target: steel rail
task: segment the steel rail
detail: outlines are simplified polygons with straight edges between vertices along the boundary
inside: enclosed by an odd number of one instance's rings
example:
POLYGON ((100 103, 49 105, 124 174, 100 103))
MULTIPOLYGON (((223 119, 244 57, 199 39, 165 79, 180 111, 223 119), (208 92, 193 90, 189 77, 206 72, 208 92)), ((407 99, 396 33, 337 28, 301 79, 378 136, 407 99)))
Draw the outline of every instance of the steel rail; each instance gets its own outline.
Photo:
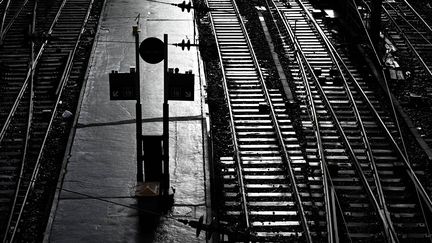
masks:
POLYGON ((3 40, 5 35, 9 30, 14 22, 28 2, 30 0, 25 0, 21 7, 17 12, 12 19, 5 28, 4 25, 6 20, 7 12, 7 11, 9 8, 11 0, 8 0, 7 4, 6 2, 5 10, 2 17, 2 20, 0 28, 0 44, 1 44, 3 40))
MULTIPOLYGON (((378 123, 385 132, 385 134, 390 141, 399 156, 401 157, 407 173, 410 179, 426 205, 430 213, 432 213, 432 202, 429 196, 421 183, 412 168, 404 152, 402 151, 389 130, 369 99, 360 86, 354 76, 350 76, 350 78, 353 82, 354 85, 361 95, 364 100, 371 110, 373 114, 378 121, 378 123)), ((345 69, 349 68, 343 63, 345 69)))
MULTIPOLYGON (((12 222, 14 215, 15 209, 19 195, 20 188, 21 188, 24 178, 24 173, 26 165, 26 160, 28 151, 30 144, 29 144, 31 136, 31 131, 33 115, 34 103, 34 71, 33 67, 34 57, 34 50, 35 46, 33 41, 31 44, 31 51, 30 49, 31 58, 29 66, 31 67, 30 72, 31 72, 30 77, 30 90, 29 105, 29 109, 27 123, 26 136, 24 144, 24 148, 23 153, 21 159, 21 163, 19 176, 15 191, 13 200, 5 230, 3 237, 3 242, 11 242, 13 241, 8 241, 8 237, 10 232, 12 222)), ((37 0, 36 1, 33 10, 31 30, 34 31, 35 29, 36 18, 37 0)))
MULTIPOLYGON (((384 231, 385 229, 386 223, 385 217, 381 211, 379 204, 375 197, 371 188, 366 178, 360 163, 357 158, 354 151, 349 142, 348 138, 343 129, 335 112, 332 107, 330 102, 326 96, 324 91, 321 86, 317 80, 316 76, 313 78, 317 85, 319 91, 322 95, 325 103, 330 111, 331 115, 340 134, 348 151, 350 156, 354 162, 353 164, 357 171, 360 179, 369 197, 371 202, 377 212, 383 224, 384 231)), ((306 61, 309 71, 313 74, 313 69, 307 61, 306 61)), ((308 60, 303 54, 302 57, 304 60, 308 60)))
POLYGON ((386 14, 390 20, 394 25, 400 34, 404 39, 406 42, 408 46, 415 55, 419 61, 425 69, 429 75, 430 76, 432 77, 432 72, 428 65, 425 62, 414 46, 409 39, 405 33, 396 22, 395 20, 384 6, 383 5, 383 9, 386 14))
POLYGON ((411 22, 406 18, 404 16, 400 11, 404 11, 398 6, 399 11, 391 4, 387 2, 386 2, 388 6, 390 6, 393 11, 403 20, 419 35, 430 45, 432 45, 432 44, 417 28, 411 24, 411 22))
MULTIPOLYGON (((20 209, 18 219, 15 224, 13 228, 13 233, 11 237, 11 242, 13 241, 16 233, 19 227, 20 220, 22 215, 31 190, 33 189, 38 178, 42 159, 45 148, 50 132, 52 129, 59 107, 62 96, 64 90, 72 68, 73 63, 73 59, 78 48, 81 36, 84 32, 85 27, 88 21, 94 0, 91 0, 89 3, 85 18, 82 24, 80 33, 77 37, 74 48, 69 52, 68 58, 63 73, 59 82, 59 86, 56 92, 57 97, 53 111, 41 146, 39 151, 33 171, 31 177, 30 181, 25 194, 24 201, 20 209)), ((60 13, 58 12, 58 17, 60 13)), ((62 7, 60 11, 63 9, 62 7)), ((64 6, 64 4, 61 5, 64 6)))
MULTIPOLYGON (((331 205, 331 202, 329 186, 329 180, 331 180, 330 174, 328 172, 327 162, 325 156, 319 125, 318 115, 317 114, 313 97, 304 65, 303 65, 300 54, 301 50, 300 51, 296 45, 294 50, 296 55, 296 60, 299 65, 305 86, 306 91, 308 99, 308 105, 314 127, 318 150, 318 159, 323 162, 320 164, 323 178, 324 196, 325 201, 326 217, 328 238, 328 242, 339 242, 338 236, 336 228, 337 223, 336 212, 333 212, 331 205)), ((291 26, 289 27, 290 37, 292 33, 291 26)))
MULTIPOLYGON (((28 86, 32 71, 33 70, 35 69, 39 61, 39 60, 43 53, 48 42, 48 40, 45 40, 39 49, 38 53, 34 59, 33 66, 32 64, 30 68, 27 72, 26 78, 24 82, 10 111, 7 118, 6 119, 1 130, 0 131, 0 142, 3 141, 4 137, 6 133, 10 123, 23 96, 28 86)), ((52 32, 55 24, 56 24, 61 12, 67 0, 63 0, 63 1, 58 11, 56 16, 53 21, 48 32, 49 36, 52 32)))
MULTIPOLYGON (((401 5, 397 5, 401 3, 402 2, 395 1, 396 7, 391 4, 388 2, 386 2, 389 7, 395 12, 397 16, 403 20, 416 33, 422 37, 429 47, 432 47, 432 43, 414 26, 411 23, 405 16, 404 10, 401 5)), ((423 19, 412 7, 409 3, 404 0, 404 2, 416 17, 418 18, 413 21, 420 19, 422 23, 426 26, 427 31, 431 32, 430 34, 432 34, 432 29, 426 23, 423 19)), ((429 224, 425 215, 424 208, 420 203, 420 209, 422 210, 422 214, 424 219, 427 231, 431 242, 432 242, 432 237, 430 228, 429 224)), ((400 26, 396 24, 394 19, 393 18, 393 23, 399 28, 400 26)), ((420 196, 417 190, 417 196, 420 202, 420 196)), ((386 11, 386 12, 390 18, 390 11, 386 11)), ((422 45, 425 43, 416 43, 416 45, 422 45)), ((428 65, 426 70, 430 71, 430 69, 428 65)), ((384 6, 383 4, 383 8, 385 8, 384 6)), ((406 154, 406 150, 405 148, 405 152, 406 154)))
MULTIPOLYGON (((298 61, 301 57, 300 55, 301 53, 304 57, 304 59, 307 59, 306 58, 302 50, 297 48, 297 46, 299 46, 298 42, 296 46, 293 47, 297 50, 298 50, 298 53, 296 53, 299 57, 298 56, 298 61)), ((282 17, 280 11, 278 11, 280 16, 283 21, 285 26, 286 26, 286 29, 291 29, 290 25, 286 23, 286 19, 282 17)), ((345 217, 344 217, 343 213, 341 213, 341 216, 344 223, 345 229, 349 234, 349 231, 346 225, 345 217)), ((331 177, 329 177, 332 191, 332 193, 336 194, 333 184, 331 180, 331 177)), ((294 35, 293 33, 290 37, 293 43, 297 42, 296 37, 295 39, 294 35)), ((315 81, 316 83, 317 78, 314 73, 315 72, 311 71, 311 74, 315 81)), ((340 205, 338 202, 339 210, 343 211, 342 210, 340 205)), ((352 241, 348 233, 347 238, 348 236, 351 243, 352 241)), ((319 126, 317 125, 316 126, 319 130, 319 126)), ((304 83, 308 85, 308 83, 306 82, 304 83)), ((329 168, 325 167, 326 170, 329 168)), ((310 66, 309 68, 312 70, 312 69, 310 66)), ((335 199, 337 200, 337 195, 335 199)), ((304 61, 308 62, 307 61, 307 60, 304 61)), ((324 156, 323 159, 324 161, 324 156)))
MULTIPOLYGON (((291 184, 293 191, 294 198, 296 201, 299 212, 300 217, 300 221, 302 225, 307 242, 312 242, 311 234, 309 229, 301 201, 300 197, 291 165, 291 161, 289 157, 285 146, 283 140, 282 134, 279 127, 273 106, 268 91, 264 82, 263 75, 259 67, 259 65, 249 37, 246 30, 244 23, 241 17, 236 4, 234 1, 231 1, 235 10, 237 17, 241 24, 240 26, 244 35, 255 66, 256 70, 259 75, 259 79, 261 83, 264 93, 264 97, 266 101, 270 108, 272 120, 276 130, 276 134, 278 138, 280 144, 283 151, 283 157, 288 167, 288 171, 290 175, 291 184)), ((226 94, 228 94, 228 90, 225 83, 227 81, 224 74, 224 86, 226 94)), ((235 129, 233 125, 232 127, 235 135, 235 129)), ((221 62, 222 64, 222 58, 220 55, 221 62)), ((234 124, 233 119, 231 124, 234 124)), ((219 44, 218 46, 218 47, 220 51, 219 44)), ((230 116, 232 118, 231 113, 230 116)))
MULTIPOLYGON (((246 227, 248 229, 250 228, 250 224, 249 219, 247 204, 245 188, 243 178, 243 169, 241 163, 240 153, 239 148, 237 137, 235 129, 235 125, 233 115, 232 106, 230 100, 227 82, 226 73, 223 63, 221 48, 218 41, 218 36, 216 32, 216 27, 214 23, 213 16, 211 12, 209 12, 210 21, 215 38, 216 46, 218 53, 221 70, 223 81, 222 83, 229 112, 229 117, 230 117, 229 121, 230 125, 234 152, 234 161, 237 167, 237 174, 239 185, 242 202, 241 204, 242 206, 244 218, 243 220, 246 227)), ((205 0, 207 7, 210 7, 208 1, 209 0, 205 0)))
MULTIPOLYGON (((419 190, 420 194, 423 198, 423 199, 432 214, 432 202, 430 198, 425 190, 423 186, 418 179, 409 162, 406 156, 400 148, 390 131, 388 129, 384 122, 367 96, 364 92, 362 88, 355 77, 349 72, 348 74, 353 82, 354 86, 367 104, 375 117, 378 121, 378 123, 382 128, 396 150, 399 155, 402 159, 407 170, 409 176, 413 182, 417 190, 419 190)), ((333 50, 333 51, 340 61, 342 59, 336 50, 332 45, 330 46, 333 50)), ((344 68, 348 70, 348 68, 344 62, 341 62, 344 68)))
POLYGON ((31 70, 30 68, 27 72, 26 79, 20 90, 8 116, 5 121, 1 130, 0 131, 0 142, 2 142, 9 126, 9 124, 15 114, 16 109, 17 109, 20 102, 26 90, 30 79, 31 74, 31 70))
POLYGON ((316 113, 316 109, 308 79, 305 68, 302 62, 297 45, 295 51, 297 63, 298 63, 300 68, 302 77, 304 82, 308 99, 308 105, 314 127, 314 131, 317 143, 318 151, 318 159, 323 162, 320 164, 322 173, 323 181, 326 216, 328 238, 328 242, 339 242, 339 238, 337 232, 337 221, 336 212, 334 212, 331 206, 331 202, 333 201, 330 196, 330 190, 334 190, 333 186, 329 186, 329 181, 331 181, 331 177, 328 170, 328 164, 326 160, 323 145, 317 112, 316 113))
MULTIPOLYGON (((349 70, 342 58, 334 47, 333 45, 329 45, 335 55, 340 61, 342 65, 347 72, 350 78, 353 82, 354 86, 362 97, 378 121, 378 123, 382 128, 398 154, 402 159, 406 168, 406 172, 413 183, 416 189, 419 193, 421 197, 431 213, 432 213, 432 202, 430 198, 425 190, 423 186, 418 179, 409 162, 407 158, 398 145, 388 129, 384 122, 367 96, 356 79, 349 70)), ((328 43, 331 43, 325 35, 322 37, 326 38, 328 43)))
MULTIPOLYGON (((339 73, 343 81, 344 88, 351 103, 356 119, 357 125, 360 129, 360 133, 364 144, 367 157, 370 164, 374 179, 373 181, 375 185, 379 203, 383 214, 388 224, 384 227, 385 229, 386 237, 392 242, 399 242, 390 215, 384 195, 383 189, 371 145, 369 141, 363 120, 361 116, 354 98, 348 84, 348 82, 335 56, 333 51, 330 51, 330 55, 333 61, 337 67, 339 73)), ((325 40, 327 46, 332 44, 325 40)), ((346 71, 350 73, 350 70, 344 70, 346 71)), ((321 33, 322 36, 325 33, 321 33)))
MULTIPOLYGON (((258 62, 258 59, 256 55, 242 18, 240 17, 241 26, 251 53, 252 55, 256 70, 259 75, 259 79, 263 88, 264 94, 266 101, 269 106, 271 112, 270 113, 278 140, 283 152, 282 154, 288 167, 289 176, 294 196, 296 201, 300 216, 301 222, 307 242, 313 242, 310 230, 307 221, 302 202, 295 179, 295 177, 292 166, 292 161, 288 154, 279 124, 275 112, 274 107, 269 94, 262 71, 258 62)), ((237 13, 237 16, 241 16, 237 6, 234 0, 230 0, 232 1, 237 13)))
MULTIPOLYGON (((401 137, 403 146, 405 151, 405 155, 408 156, 400 127, 395 109, 393 102, 392 96, 390 92, 386 76, 384 72, 383 65, 381 60, 373 44, 369 34, 365 25, 363 21, 361 21, 363 29, 367 37, 369 44, 372 48, 374 56, 376 60, 380 67, 381 76, 384 80, 387 89, 386 91, 389 97, 390 102, 399 133, 401 137)), ((362 89, 352 74, 349 72, 351 80, 355 83, 357 89, 374 113, 374 115, 380 122, 381 127, 386 131, 387 137, 391 139, 393 147, 395 147, 399 154, 403 155, 402 152, 385 125, 369 100, 367 96, 362 89)), ((416 177, 414 181, 417 193, 416 193, 420 202, 420 195, 425 202, 428 209, 430 213, 432 213, 431 202, 430 198, 425 191, 423 187, 420 191, 417 187, 418 183, 418 179, 416 177)), ((403 0, 431 31, 432 30, 424 20, 411 6, 406 0, 403 0)), ((356 8, 359 19, 362 19, 358 9, 357 5, 354 0, 351 0, 356 8)), ((426 225, 428 232, 430 232, 430 228, 425 215, 424 215, 423 215, 426 225)), ((407 172, 409 175, 412 174, 415 178, 415 174, 410 167, 407 172)), ((403 162, 408 165, 410 164, 406 157, 403 162)), ((362 1, 370 11, 368 4, 363 0, 362 1)), ((424 214, 424 207, 420 204, 423 214, 424 214)), ((336 50, 335 49, 335 53, 339 56, 336 50)), ((344 66, 347 71, 348 67, 344 66)), ((430 236, 430 237, 432 241, 432 236, 430 236)), ((423 185, 419 184, 421 187, 423 185)), ((341 59, 341 57, 338 58, 341 59)))
POLYGON ((23 203, 19 209, 18 218, 15 223, 12 227, 12 233, 8 242, 13 242, 20 223, 20 220, 24 211, 28 197, 34 186, 36 182, 41 163, 41 161, 45 146, 46 145, 49 133, 51 131, 53 124, 58 108, 63 91, 68 77, 72 66, 72 51, 68 58, 67 64, 66 68, 64 72, 64 76, 60 82, 62 86, 58 95, 55 106, 52 113, 49 124, 46 131, 41 147, 39 150, 38 156, 30 178, 29 185, 27 186, 23 201, 23 203))
MULTIPOLYGON (((11 0, 7 0, 6 4, 5 5, 4 11, 2 15, 2 20, 0 26, 0 44, 2 44, 3 36, 4 23, 6 19, 7 14, 10 3, 11 0)), ((3 0, 0 2, 3 3, 3 0)))
POLYGON ((411 5, 407 0, 403 0, 403 1, 411 10, 418 18, 423 23, 425 27, 429 29, 430 32, 432 32, 432 28, 424 19, 411 5))
MULTIPOLYGON (((339 242, 336 228, 337 221, 336 216, 336 212, 333 212, 331 205, 331 201, 329 187, 329 180, 331 180, 330 174, 328 173, 327 166, 327 162, 324 155, 324 149, 322 145, 321 133, 320 131, 318 118, 315 107, 315 104, 313 100, 312 95, 305 68, 302 62, 299 52, 303 51, 296 46, 298 45, 294 45, 294 50, 296 57, 305 86, 307 94, 310 110, 312 114, 312 118, 315 130, 316 139, 317 141, 318 153, 319 159, 324 163, 320 163, 323 179, 324 196, 325 202, 326 217, 328 238, 328 242, 339 242)), ((273 2, 274 8, 276 10, 289 35, 291 40, 294 42, 295 37, 294 33, 292 29, 285 19, 273 0, 266 0, 267 6, 272 17, 269 1, 273 2)))
MULTIPOLYGON (((420 193, 430 211, 432 212, 432 202, 430 198, 419 181, 411 167, 406 157, 396 142, 388 129, 378 113, 361 87, 358 83, 354 76, 349 73, 351 79, 355 85, 355 86, 372 111, 374 115, 378 120, 381 126, 385 131, 387 136, 392 142, 394 148, 396 149, 403 159, 408 171, 411 171, 407 174, 412 174, 411 176, 417 189, 420 189, 420 193), (421 188, 417 188, 418 184, 421 188)), ((381 60, 378 55, 374 48, 374 52, 376 60, 380 64, 381 68, 381 74, 384 79, 386 84, 387 84, 387 80, 382 68, 382 64, 381 60)), ((389 94, 391 103, 394 111, 392 99, 387 85, 387 92, 389 94)), ((369 34, 367 34, 370 46, 373 46, 372 42, 370 38, 369 34)), ((335 52, 339 59, 343 59, 339 55, 335 49, 335 52)), ((365 0, 361 0, 367 7, 369 7, 365 0)), ((397 123, 397 117, 395 113, 395 118, 397 123)), ((349 68, 344 64, 345 69, 349 68)), ((363 24, 363 26, 366 31, 366 28, 363 24)), ((401 131, 398 132, 402 135, 401 131)))
POLYGON ((88 21, 94 0, 91 0, 84 20, 82 25, 80 34, 78 35, 77 40, 73 49, 69 53, 63 73, 59 82, 59 85, 56 91, 57 98, 54 109, 45 137, 43 141, 43 145, 40 150, 36 163, 36 169, 32 176, 31 184, 34 184, 37 178, 41 160, 43 155, 44 150, 43 149, 46 143, 49 131, 52 129, 53 123, 55 117, 55 113, 58 111, 58 107, 60 104, 60 100, 64 90, 70 74, 73 64, 73 59, 75 55, 78 48, 80 39, 83 32, 88 21))
MULTIPOLYGON (((368 42, 369 47, 371 48, 374 55, 374 57, 379 65, 380 65, 382 72, 382 62, 379 56, 375 46, 373 43, 369 33, 365 24, 363 20, 360 11, 359 13, 359 8, 355 0, 350 0, 355 8, 358 19, 359 19, 362 26, 362 30, 366 37, 368 42)), ((369 5, 363 0, 363 2, 369 10, 370 11, 369 5)), ((386 78, 383 72, 383 78, 386 79, 386 78)), ((387 80, 384 81, 387 83, 387 80)))
MULTIPOLYGON (((327 49, 333 62, 336 66, 339 73, 343 81, 343 85, 347 95, 352 105, 352 108, 354 112, 357 124, 357 126, 361 129, 360 133, 363 141, 368 159, 370 163, 378 196, 378 201, 382 210, 386 220, 387 225, 389 231, 385 231, 388 239, 391 239, 392 242, 398 242, 397 235, 395 231, 385 199, 384 194, 382 187, 380 178, 370 143, 367 137, 367 133, 365 129, 364 123, 359 111, 351 90, 350 89, 346 78, 338 61, 344 63, 343 59, 338 59, 335 55, 335 53, 331 46, 333 46, 330 41, 326 36, 326 35, 304 4, 299 0, 298 1, 318 32, 321 38, 323 39, 327 49)), ((353 76, 350 70, 346 69, 345 71, 351 76, 353 76)))
MULTIPOLYGON (((402 132, 400 126, 393 99, 388 83, 388 80, 384 72, 384 68, 383 63, 374 45, 367 29, 364 23, 358 10, 357 4, 352 0, 357 9, 357 14, 362 24, 363 30, 367 37, 368 44, 372 49, 376 64, 379 65, 379 74, 384 81, 385 89, 384 91, 388 96, 392 110, 392 115, 394 116, 394 120, 397 126, 398 131, 401 138, 402 145, 404 149, 406 155, 407 155, 407 151, 405 143, 402 132)), ((359 93, 360 91, 365 98, 368 103, 369 107, 374 107, 369 101, 368 97, 364 93, 361 87, 351 75, 351 79, 355 82, 358 87, 359 93)), ((366 0, 361 0, 364 5, 371 11, 369 5, 364 1, 366 0)), ((336 50, 335 52, 337 56, 339 56, 336 50)), ((386 128, 385 124, 382 125, 386 128)), ((345 69, 349 69, 346 66, 345 69)))
MULTIPOLYGON (((358 173, 358 175, 371 202, 378 214, 383 227, 385 232, 388 227, 388 221, 386 217, 381 209, 380 205, 375 196, 367 180, 359 162, 353 149, 337 116, 321 85, 316 78, 315 74, 313 73, 313 69, 307 61, 307 57, 302 53, 301 53, 309 70, 314 77, 314 80, 319 91, 322 95, 322 98, 329 110, 332 115, 332 118, 343 140, 347 150, 354 163, 353 163, 358 173)), ((298 1, 306 13, 310 14, 304 7, 301 1, 298 1)), ((294 39, 296 45, 301 48, 300 44, 294 39)), ((390 241, 392 239, 387 239, 390 241)))

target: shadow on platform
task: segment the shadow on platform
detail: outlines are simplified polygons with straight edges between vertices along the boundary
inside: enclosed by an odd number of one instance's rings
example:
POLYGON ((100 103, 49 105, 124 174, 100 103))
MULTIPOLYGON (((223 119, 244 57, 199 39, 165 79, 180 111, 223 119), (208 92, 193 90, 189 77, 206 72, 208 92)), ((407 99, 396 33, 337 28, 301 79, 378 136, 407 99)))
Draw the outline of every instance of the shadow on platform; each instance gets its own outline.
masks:
POLYGON ((166 198, 159 196, 137 196, 137 205, 139 209, 139 227, 138 231, 137 242, 152 242, 155 238, 158 227, 161 225, 161 218, 168 213, 168 211, 172 208, 174 201, 173 194, 170 194, 168 198, 166 198))

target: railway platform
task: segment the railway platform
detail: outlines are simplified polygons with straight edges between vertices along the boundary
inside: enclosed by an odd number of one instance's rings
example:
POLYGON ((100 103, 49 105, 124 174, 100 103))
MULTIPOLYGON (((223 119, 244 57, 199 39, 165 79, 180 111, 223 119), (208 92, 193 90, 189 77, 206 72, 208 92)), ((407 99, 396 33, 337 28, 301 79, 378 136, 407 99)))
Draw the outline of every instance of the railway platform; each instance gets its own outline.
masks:
MULTIPOLYGON (((195 229, 180 223, 177 219, 197 220, 201 216, 207 217, 210 206, 208 167, 206 147, 206 116, 207 110, 203 95, 205 83, 202 66, 197 49, 192 47, 190 52, 169 44, 168 68, 179 68, 181 72, 192 70, 195 75, 194 101, 169 101, 170 107, 169 137, 170 151, 170 177, 171 187, 175 190, 173 207, 168 213, 151 223, 140 217, 137 209, 138 203, 135 197, 136 175, 135 110, 135 101, 110 101, 108 75, 111 71, 128 72, 131 66, 135 66, 135 48, 132 28, 139 18, 140 37, 141 41, 148 37, 156 37, 163 40, 163 35, 168 34, 168 43, 179 43, 184 39, 194 42, 196 35, 193 13, 183 12, 179 8, 158 2, 131 0, 120 1, 106 0, 88 69, 85 90, 82 95, 79 115, 74 124, 75 133, 70 139, 64 162, 64 168, 59 184, 45 236, 44 242, 204 242, 206 236, 195 237, 195 229)), ((141 96, 143 119, 143 135, 162 135, 163 74, 163 62, 156 64, 147 64, 141 58, 141 96)))

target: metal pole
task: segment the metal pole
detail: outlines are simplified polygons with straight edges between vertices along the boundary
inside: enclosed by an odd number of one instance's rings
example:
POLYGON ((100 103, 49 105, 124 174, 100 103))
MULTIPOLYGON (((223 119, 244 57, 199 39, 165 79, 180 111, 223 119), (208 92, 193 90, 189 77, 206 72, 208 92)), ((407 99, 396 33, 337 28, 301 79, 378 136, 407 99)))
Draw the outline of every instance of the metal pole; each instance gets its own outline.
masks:
POLYGON ((164 179, 163 188, 165 197, 168 198, 169 194, 170 181, 169 172, 169 116, 168 93, 168 77, 167 73, 168 69, 168 35, 164 34, 165 51, 164 64, 164 71, 163 69, 164 76, 164 92, 163 115, 163 134, 164 164, 164 174, 163 181, 164 179))
POLYGON ((135 44, 136 66, 136 85, 135 89, 136 93, 136 139, 137 147, 136 145, 137 151, 137 182, 143 182, 143 163, 142 165, 143 160, 142 136, 142 120, 140 94, 140 72, 139 49, 139 31, 138 26, 133 26, 133 33, 135 37, 135 44))

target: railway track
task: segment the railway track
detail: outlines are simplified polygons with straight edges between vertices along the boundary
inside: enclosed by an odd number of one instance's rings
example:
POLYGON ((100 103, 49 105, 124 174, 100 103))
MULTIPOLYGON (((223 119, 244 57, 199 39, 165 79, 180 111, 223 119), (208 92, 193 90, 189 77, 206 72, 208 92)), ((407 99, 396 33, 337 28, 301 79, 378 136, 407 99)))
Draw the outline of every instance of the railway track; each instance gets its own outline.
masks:
POLYGON ((5 12, 7 27, 2 34, 2 46, 0 50, 0 59, 6 66, 6 75, 3 76, 1 85, 2 99, 0 145, 0 187, 1 235, 3 242, 13 242, 20 232, 20 224, 28 206, 28 199, 40 173, 39 169, 44 160, 45 146, 50 143, 48 136, 51 131, 55 121, 62 111, 63 93, 69 79, 77 76, 76 71, 81 69, 86 62, 75 56, 84 27, 87 22, 93 1, 89 0, 67 0, 63 1, 44 1, 10 2, 10 6, 17 6, 10 9, 10 14, 7 8, 5 12), (11 18, 6 16, 15 16, 11 18))
POLYGON ((397 144, 398 131, 390 115, 380 103, 379 99, 367 85, 371 78, 362 74, 349 60, 348 56, 338 53, 334 46, 330 31, 326 29, 323 19, 315 19, 312 13, 325 16, 305 1, 291 1, 289 5, 275 1, 268 4, 273 16, 279 23, 279 30, 286 43, 285 49, 293 61, 289 68, 296 83, 296 94, 301 99, 302 119, 307 141, 307 158, 314 158, 325 165, 331 196, 328 201, 333 205, 329 222, 336 222, 332 227, 339 226, 339 230, 329 236, 329 240, 340 237, 341 241, 358 241, 395 242, 430 241, 430 200, 417 177, 423 175, 424 165, 419 161, 410 163, 397 144))
POLYGON ((430 226, 432 204, 418 177, 423 177, 425 166, 421 161, 410 161, 400 145, 399 130, 392 117, 375 93, 368 85, 372 78, 349 61, 349 57, 332 44, 334 40, 322 20, 314 18, 312 12, 325 16, 305 1, 267 2, 274 21, 278 23, 279 33, 285 43, 285 50, 291 61, 289 67, 302 113, 301 120, 307 148, 301 148, 287 111, 282 93, 278 90, 267 90, 266 85, 235 2, 226 1, 206 1, 211 10, 210 17, 218 49, 224 80, 223 84, 230 115, 233 144, 233 157, 220 158, 223 168, 221 173, 224 198, 223 212, 220 221, 228 225, 235 225, 240 237, 224 239, 231 241, 242 241, 246 238, 253 241, 285 241, 289 240, 342 242, 349 241, 398 242, 431 241, 430 226))
MULTIPOLYGON (((388 79, 388 85, 394 95, 417 128, 421 129, 420 133, 427 145, 424 149, 429 150, 432 143, 432 130, 430 124, 429 118, 432 114, 429 108, 432 100, 432 86, 430 80, 432 77, 431 67, 432 61, 432 29, 422 16, 426 16, 418 13, 424 9, 418 9, 423 3, 410 1, 415 5, 411 6, 406 0, 397 0, 393 1, 384 1, 381 14, 383 34, 386 38, 385 52, 382 59, 383 64, 389 72, 388 79)), ((370 12, 371 1, 360 0, 359 3, 366 12, 370 12)))
POLYGON ((398 61, 400 64, 400 69, 404 70, 404 74, 401 81, 393 85, 393 92, 402 100, 408 101, 409 105, 405 105, 405 109, 409 112, 417 127, 422 127, 421 133, 426 143, 431 147, 432 145, 432 131, 429 119, 432 115, 429 108, 432 101, 432 85, 430 81, 432 77, 432 28, 412 6, 406 0, 398 0, 393 2, 387 2, 383 4, 383 19, 384 25, 388 30, 386 34, 396 48, 396 52, 391 52, 390 55, 394 55, 398 57, 398 61))
POLYGON ((416 67, 415 73, 427 73, 428 78, 432 78, 432 29, 415 9, 405 0, 397 0, 392 2, 384 1, 383 5, 383 9, 385 17, 384 19, 387 25, 391 26, 389 32, 387 33, 401 53, 409 53, 414 56, 418 63, 418 67, 416 67))
POLYGON ((213 10, 210 17, 220 56, 220 60, 224 75, 224 87, 227 101, 229 105, 234 151, 234 157, 221 157, 221 162, 224 168, 222 172, 224 197, 224 214, 221 218, 221 222, 231 225, 238 225, 238 230, 246 232, 237 239, 232 237, 228 240, 240 240, 248 238, 254 241, 285 241, 291 239, 300 239, 304 241, 310 241, 322 238, 322 232, 325 227, 325 219, 320 214, 319 208, 323 205, 323 196, 321 183, 310 178, 307 171, 311 168, 320 168, 319 164, 307 164, 303 156, 290 119, 286 113, 285 103, 279 90, 267 89, 266 85, 235 2, 228 0, 219 1, 209 0, 208 7, 213 10), (313 216, 316 221, 310 221, 313 216))

